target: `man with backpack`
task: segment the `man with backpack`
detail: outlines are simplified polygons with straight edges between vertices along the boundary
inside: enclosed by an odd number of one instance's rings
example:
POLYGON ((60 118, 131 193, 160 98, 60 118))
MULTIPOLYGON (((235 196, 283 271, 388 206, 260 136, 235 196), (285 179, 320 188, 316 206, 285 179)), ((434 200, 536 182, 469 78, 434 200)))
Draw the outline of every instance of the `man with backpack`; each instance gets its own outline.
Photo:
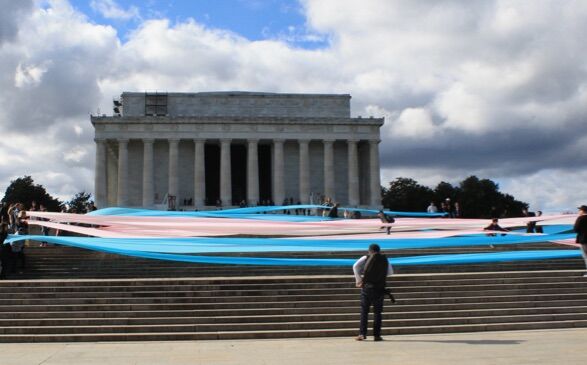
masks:
POLYGON ((393 274, 393 269, 386 256, 380 253, 380 246, 372 243, 369 247, 368 254, 360 258, 353 266, 353 270, 356 281, 356 286, 361 288, 361 312, 360 329, 359 334, 356 340, 361 341, 367 339, 367 328, 368 316, 371 306, 373 306, 374 319, 373 326, 373 331, 374 341, 382 341, 381 333, 383 304, 386 291, 386 277, 393 274))

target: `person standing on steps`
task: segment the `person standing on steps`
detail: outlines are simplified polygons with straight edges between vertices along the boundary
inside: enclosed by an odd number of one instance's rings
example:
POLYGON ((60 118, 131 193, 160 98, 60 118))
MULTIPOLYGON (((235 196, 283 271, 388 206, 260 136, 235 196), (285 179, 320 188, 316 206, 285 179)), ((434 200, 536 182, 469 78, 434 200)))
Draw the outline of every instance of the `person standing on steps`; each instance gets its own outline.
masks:
POLYGON ((330 210, 328 214, 328 217, 331 218, 338 218, 338 213, 339 203, 335 203, 333 207, 330 210))
MULTIPOLYGON (((535 232, 538 233, 544 233, 543 228, 542 226, 536 225, 535 228, 535 232)), ((536 213, 536 217, 541 217, 542 215, 542 211, 537 211, 536 213)))
POLYGON ((356 281, 356 286, 361 289, 361 314, 359 335, 355 340, 362 341, 367 338, 367 330, 368 316, 371 306, 373 306, 374 319, 373 324, 373 331, 374 341, 382 341, 381 333, 383 304, 386 291, 386 277, 393 274, 393 269, 386 256, 381 254, 379 245, 375 244, 371 244, 368 250, 368 254, 360 258, 353 266, 353 270, 356 281))
MULTIPOLYGON (((578 207, 579 211, 578 213, 579 215, 576 220, 574 226, 574 230, 577 234, 576 239, 576 243, 579 243, 582 255, 587 269, 587 205, 583 205, 578 207)), ((582 276, 587 277, 587 273, 582 276)))

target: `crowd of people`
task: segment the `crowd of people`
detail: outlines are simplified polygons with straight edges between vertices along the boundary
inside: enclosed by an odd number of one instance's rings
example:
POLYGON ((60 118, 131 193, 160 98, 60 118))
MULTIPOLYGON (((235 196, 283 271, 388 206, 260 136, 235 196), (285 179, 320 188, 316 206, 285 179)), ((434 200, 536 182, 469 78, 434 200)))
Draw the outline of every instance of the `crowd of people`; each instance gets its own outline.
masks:
MULTIPOLYGON (((26 262, 25 257, 25 246, 23 241, 18 241, 4 244, 8 234, 25 235, 29 234, 28 219, 24 205, 20 203, 15 203, 8 206, 3 202, 0 211, 0 279, 4 279, 8 273, 21 273, 24 271, 26 262)), ((36 204, 29 209, 37 210, 36 204)))
POLYGON ((430 204, 426 210, 429 213, 446 213, 447 217, 452 218, 462 218, 462 214, 461 207, 459 202, 452 203, 450 198, 447 198, 439 204, 441 206, 437 206, 435 202, 430 202, 430 204))
MULTIPOLYGON (((39 211, 43 212, 47 211, 46 207, 33 201, 28 207, 19 202, 8 205, 5 203, 0 204, 0 279, 5 279, 8 274, 20 274, 24 273, 26 266, 26 257, 25 252, 26 246, 25 241, 16 241, 9 243, 5 242, 8 235, 28 235, 30 230, 28 221, 32 219, 42 219, 30 217, 27 212, 39 211)), ((63 205, 61 212, 65 213, 84 214, 97 209, 91 202, 81 208, 76 208, 63 205)), ((40 227, 36 232, 47 237, 50 233, 48 227, 40 227)), ((41 242, 39 246, 43 247, 49 245, 45 242, 41 242)), ((58 231, 54 233, 58 236, 58 231)))

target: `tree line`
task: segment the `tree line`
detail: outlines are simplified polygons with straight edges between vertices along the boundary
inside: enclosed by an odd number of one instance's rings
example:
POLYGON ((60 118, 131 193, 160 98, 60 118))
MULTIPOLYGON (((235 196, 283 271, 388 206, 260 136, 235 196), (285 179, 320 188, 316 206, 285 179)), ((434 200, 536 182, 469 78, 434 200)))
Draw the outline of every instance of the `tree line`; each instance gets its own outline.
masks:
POLYGON ((522 211, 528 208, 528 204, 515 199, 512 195, 499 192, 499 185, 490 179, 480 179, 474 175, 466 178, 456 185, 441 181, 434 189, 420 184, 415 179, 400 177, 390 182, 388 188, 382 187, 382 203, 385 208, 397 211, 420 212, 424 211, 432 201, 437 205, 449 198, 452 203, 458 202, 461 208, 461 215, 465 218, 486 218, 517 217, 522 216, 522 211))
POLYGON ((34 182, 31 176, 26 176, 12 180, 7 189, 1 202, 8 206, 15 203, 22 203, 27 209, 31 207, 34 201, 37 205, 37 208, 42 205, 50 212, 56 212, 63 211, 66 207, 69 212, 83 213, 87 212, 89 206, 94 204, 91 194, 83 191, 76 194, 69 201, 63 202, 49 194, 43 186, 34 182))

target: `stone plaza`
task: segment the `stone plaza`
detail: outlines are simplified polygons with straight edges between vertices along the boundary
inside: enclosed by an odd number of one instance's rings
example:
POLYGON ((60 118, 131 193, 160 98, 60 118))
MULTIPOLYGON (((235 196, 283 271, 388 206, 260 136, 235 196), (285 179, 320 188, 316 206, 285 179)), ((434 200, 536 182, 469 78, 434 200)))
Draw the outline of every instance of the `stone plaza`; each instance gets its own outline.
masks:
POLYGON ((96 155, 95 198, 98 208, 113 206, 184 209, 206 209, 214 206, 257 205, 269 202, 279 205, 285 201, 304 204, 317 203, 326 196, 345 206, 376 208, 380 206, 380 173, 379 154, 380 128, 385 121, 381 118, 351 118, 350 95, 316 94, 287 94, 244 92, 162 93, 124 92, 114 103, 114 116, 92 116, 91 121, 95 129, 96 155))

